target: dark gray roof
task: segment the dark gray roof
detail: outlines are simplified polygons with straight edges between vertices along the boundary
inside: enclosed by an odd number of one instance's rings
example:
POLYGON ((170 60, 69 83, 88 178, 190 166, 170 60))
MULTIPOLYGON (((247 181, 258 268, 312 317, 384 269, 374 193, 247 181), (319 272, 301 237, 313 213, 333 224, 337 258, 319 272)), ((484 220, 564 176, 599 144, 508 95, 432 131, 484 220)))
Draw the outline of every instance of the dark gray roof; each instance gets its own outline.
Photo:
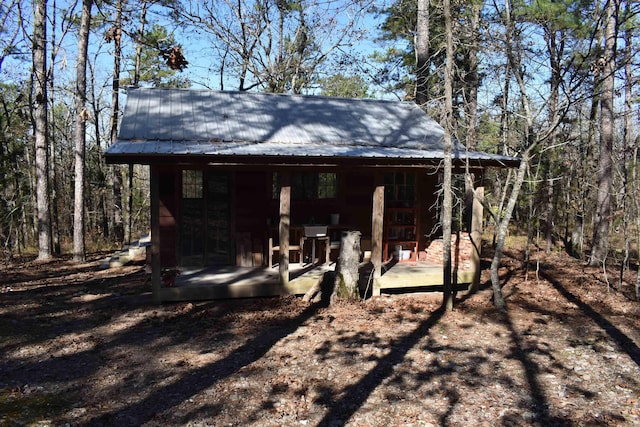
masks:
MULTIPOLYGON (((375 100, 240 92, 227 92, 198 90, 141 88, 129 90, 118 139, 106 152, 107 159, 113 161, 126 158, 128 162, 152 156, 256 156, 437 159, 443 158, 443 128, 413 103, 375 100)), ((496 162, 514 162, 514 158, 475 152, 467 154, 463 146, 456 145, 455 157, 496 162)))

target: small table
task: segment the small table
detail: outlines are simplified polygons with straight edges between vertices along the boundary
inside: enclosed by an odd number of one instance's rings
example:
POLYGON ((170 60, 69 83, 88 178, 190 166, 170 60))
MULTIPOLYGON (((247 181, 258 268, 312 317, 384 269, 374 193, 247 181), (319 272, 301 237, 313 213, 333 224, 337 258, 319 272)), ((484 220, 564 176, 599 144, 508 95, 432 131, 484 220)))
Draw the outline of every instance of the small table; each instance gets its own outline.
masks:
POLYGON ((303 236, 301 240, 301 253, 304 257, 304 242, 308 239, 313 239, 312 246, 312 251, 311 264, 315 263, 316 247, 316 241, 325 241, 325 263, 329 263, 330 251, 330 239, 327 233, 328 226, 324 225, 304 225, 304 231, 303 236))

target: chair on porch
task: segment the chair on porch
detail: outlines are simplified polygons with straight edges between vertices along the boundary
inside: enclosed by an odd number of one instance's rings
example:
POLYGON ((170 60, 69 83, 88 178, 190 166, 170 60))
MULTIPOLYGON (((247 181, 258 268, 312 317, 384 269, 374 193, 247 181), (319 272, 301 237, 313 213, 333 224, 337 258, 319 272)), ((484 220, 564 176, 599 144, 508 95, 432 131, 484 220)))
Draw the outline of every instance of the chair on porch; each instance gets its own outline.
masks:
POLYGON ((369 262, 371 261, 372 249, 372 240, 370 236, 366 236, 362 238, 361 239, 361 243, 362 261, 365 262, 369 262))
MULTIPOLYGON (((326 263, 328 264, 332 261, 330 255, 332 251, 339 251, 341 242, 340 240, 330 240, 327 242, 328 246, 326 263)), ((338 254, 336 254, 334 262, 337 262, 338 254)))
POLYGON ((338 257, 340 253, 336 253, 334 259, 330 258, 333 251, 339 252, 342 236, 342 231, 345 229, 335 224, 329 227, 328 234, 328 238, 326 242, 326 256, 325 263, 328 264, 332 262, 337 262, 338 257))
MULTIPOLYGON (((297 257, 298 262, 302 265, 304 261, 303 258, 302 249, 304 245, 303 242, 303 237, 301 237, 300 233, 291 230, 291 236, 289 247, 289 252, 295 254, 297 257)), ((274 261, 273 259, 276 252, 280 253, 280 244, 275 241, 274 237, 269 236, 268 241, 268 265, 270 268, 274 266, 274 261)))

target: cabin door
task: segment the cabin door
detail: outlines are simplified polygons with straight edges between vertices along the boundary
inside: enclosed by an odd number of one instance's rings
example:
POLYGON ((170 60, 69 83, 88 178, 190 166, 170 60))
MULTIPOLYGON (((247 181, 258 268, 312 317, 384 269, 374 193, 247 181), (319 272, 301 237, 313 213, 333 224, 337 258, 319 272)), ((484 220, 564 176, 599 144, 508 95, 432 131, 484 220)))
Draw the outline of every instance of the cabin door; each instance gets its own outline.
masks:
POLYGON ((184 170, 182 175, 181 244, 181 265, 187 266, 229 265, 231 260, 230 219, 230 176, 226 173, 197 170, 184 170))

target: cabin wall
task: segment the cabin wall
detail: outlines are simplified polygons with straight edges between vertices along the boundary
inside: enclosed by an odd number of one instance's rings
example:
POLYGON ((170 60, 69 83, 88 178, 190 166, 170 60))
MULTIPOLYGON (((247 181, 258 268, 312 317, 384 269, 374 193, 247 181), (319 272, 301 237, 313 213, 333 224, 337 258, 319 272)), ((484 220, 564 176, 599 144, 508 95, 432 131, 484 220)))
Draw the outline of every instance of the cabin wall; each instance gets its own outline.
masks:
MULTIPOLYGON (((374 184, 374 173, 370 171, 344 172, 337 171, 338 191, 336 199, 296 200, 291 200, 291 224, 297 226, 307 224, 331 224, 331 214, 339 214, 339 225, 361 231, 363 236, 371 236, 371 219, 372 199, 374 184)), ((279 201, 272 198, 272 191, 270 185, 267 194, 268 200, 268 221, 272 229, 276 229, 279 221, 279 201)))
POLYGON ((265 248, 268 237, 267 227, 269 222, 269 210, 264 207, 269 205, 271 197, 271 174, 266 171, 237 171, 234 176, 232 193, 234 201, 232 209, 232 239, 236 244, 236 264, 244 266, 258 266, 263 264, 265 248))
POLYGON ((174 169, 166 168, 159 168, 158 172, 159 186, 159 207, 160 251, 160 260, 162 267, 175 267, 178 263, 176 252, 178 243, 177 239, 178 235, 179 201, 180 187, 179 172, 174 169))
POLYGON ((429 236, 433 231, 439 221, 436 208, 438 183, 437 174, 424 172, 417 175, 417 204, 420 209, 419 211, 420 219, 418 222, 417 237, 418 235, 418 251, 420 252, 426 249, 432 240, 429 236))
POLYGON ((362 232, 362 239, 371 239, 372 213, 373 194, 375 185, 375 174, 371 171, 365 171, 363 172, 348 172, 342 175, 341 187, 344 198, 342 204, 344 213, 341 213, 341 222, 353 225, 355 229, 362 232))
POLYGON ((267 185, 271 175, 264 171, 242 171, 235 173, 233 195, 234 193, 234 210, 235 232, 248 232, 255 236, 264 234, 264 230, 267 223, 268 212, 264 207, 269 202, 268 193, 271 187, 267 185))
MULTIPOLYGON (((269 236, 277 237, 279 202, 273 198, 272 169, 256 169, 234 170, 225 168, 231 175, 230 235, 232 244, 232 262, 235 251, 235 264, 249 266, 263 265, 267 250, 267 243, 269 236)), ((377 174, 384 174, 386 170, 369 169, 337 171, 338 193, 335 199, 303 201, 291 200, 291 224, 295 226, 312 223, 329 224, 331 215, 338 212, 340 216, 339 225, 360 231, 363 239, 371 239, 373 193, 377 174)), ((181 189, 182 168, 177 165, 153 166, 158 173, 159 197, 160 260, 163 267, 173 267, 179 264, 181 189)), ((438 220, 435 210, 437 175, 423 170, 416 172, 416 205, 421 213, 417 224, 418 250, 423 252, 432 240, 427 237, 434 228, 438 220)))

